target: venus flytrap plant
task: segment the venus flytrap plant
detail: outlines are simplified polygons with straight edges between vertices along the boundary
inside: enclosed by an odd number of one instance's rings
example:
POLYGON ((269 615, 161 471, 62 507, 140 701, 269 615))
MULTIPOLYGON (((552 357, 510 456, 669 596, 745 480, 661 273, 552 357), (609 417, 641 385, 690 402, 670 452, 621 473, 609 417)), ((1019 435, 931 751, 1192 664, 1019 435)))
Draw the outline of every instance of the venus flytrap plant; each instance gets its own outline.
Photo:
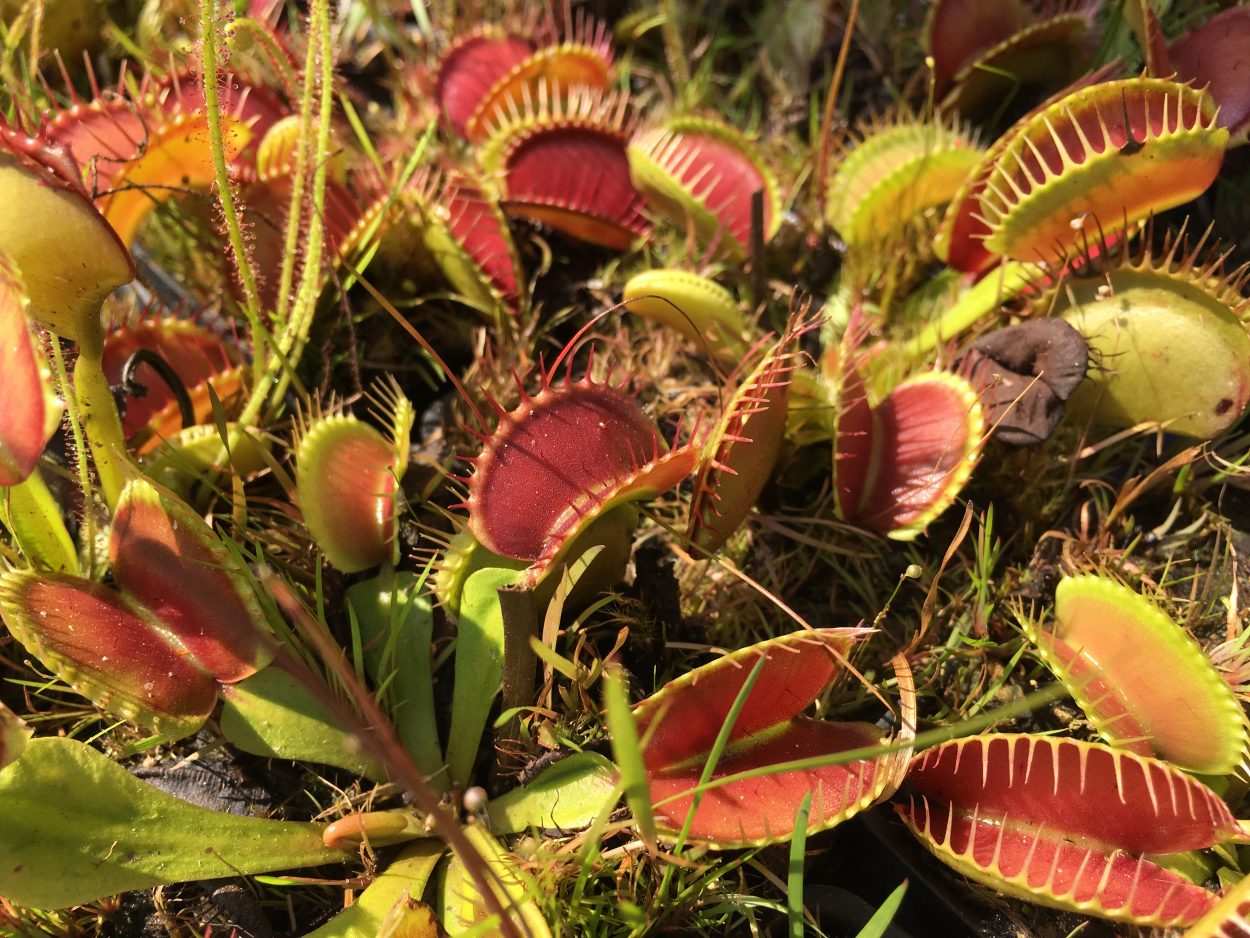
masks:
POLYGON ((1218 896, 1152 863, 1147 855, 1179 852, 1246 838, 1247 832, 1213 791, 1166 763, 1097 744, 1052 737, 1005 733, 971 737, 935 747, 915 757, 907 777, 911 796, 896 808, 903 821, 930 851, 965 875, 1010 895, 1125 922, 1174 927, 1191 924, 1215 905, 1218 896))
POLYGON ((377 421, 387 428, 387 436, 349 414, 312 415, 301 421, 296 448, 296 466, 300 503, 306 526, 333 566, 351 574, 397 560, 396 527, 401 508, 399 486, 407 466, 410 434, 414 416, 411 405, 394 382, 378 386, 371 397, 377 421))
POLYGON ((1048 627, 1023 616, 1020 623, 1044 662, 1063 682, 1109 744, 1142 756, 1153 756, 1195 773, 1215 776, 1233 773, 1244 760, 1247 741, 1246 719, 1231 689, 1193 639, 1150 601, 1112 580, 1094 575, 1066 577, 1057 586, 1054 623, 1048 627))
POLYGON ((933 62, 934 91, 945 107, 970 117, 998 116, 994 109, 1002 109, 1021 93, 1035 93, 1038 88, 1054 88, 1076 79, 1088 62, 1094 7, 1088 3, 1038 4, 1018 0, 992 5, 974 0, 940 0, 928 8, 923 43, 933 62))
POLYGON ((751 203, 756 191, 764 194, 763 238, 767 242, 780 226, 781 200, 777 180, 746 136, 717 119, 685 116, 672 118, 656 127, 639 133, 629 147, 630 170, 635 184, 655 210, 681 228, 691 222, 701 243, 726 256, 736 259, 746 258, 751 239, 751 203))
POLYGON ((623 287, 622 302, 628 311, 674 329, 719 360, 728 363, 738 362, 747 350, 748 326, 733 295, 715 281, 686 270, 665 268, 648 270, 631 277, 623 287))

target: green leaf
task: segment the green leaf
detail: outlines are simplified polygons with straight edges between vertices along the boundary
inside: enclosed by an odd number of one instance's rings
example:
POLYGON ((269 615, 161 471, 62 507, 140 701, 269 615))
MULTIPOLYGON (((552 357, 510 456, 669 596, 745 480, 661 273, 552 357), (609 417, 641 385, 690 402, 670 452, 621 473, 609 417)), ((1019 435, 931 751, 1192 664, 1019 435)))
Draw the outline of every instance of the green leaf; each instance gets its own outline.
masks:
POLYGON ((30 727, 6 706, 0 701, 0 770, 18 759, 24 750, 32 733, 30 727))
POLYGON ((496 835, 519 833, 532 827, 543 828, 580 829, 590 824, 616 792, 617 773, 612 763, 602 755, 587 751, 572 755, 548 767, 528 784, 511 791, 489 803, 487 813, 490 828, 496 835))
POLYGON ((446 848, 441 840, 425 839, 409 846, 367 887, 354 904, 337 915, 329 922, 309 934, 306 938, 374 938, 386 934, 402 935, 406 938, 436 938, 439 933, 430 906, 418 902, 446 848))
POLYGON ((355 615, 363 648, 364 665, 376 688, 386 687, 383 699, 405 748, 425 775, 434 777, 444 765, 434 713, 434 698, 430 652, 433 621, 431 603, 421 592, 424 579, 408 572, 386 571, 376 577, 354 585, 347 590, 347 599, 355 615))
MULTIPOLYGON (((488 871, 496 899, 509 911, 515 931, 533 938, 550 938, 551 931, 535 902, 539 887, 522 872, 500 845, 482 826, 473 824, 463 828, 463 833, 488 871)), ((494 936, 502 934, 499 921, 490 911, 485 898, 459 856, 453 854, 445 868, 441 886, 441 920, 450 935, 494 936)))
POLYGON ((249 874, 325 863, 341 859, 343 854, 325 848, 320 825, 249 818, 219 813, 188 804, 136 779, 101 753, 71 739, 41 738, 30 741, 22 758, 0 773, 0 894, 20 905, 53 909, 89 902, 124 891, 184 881, 249 874))
POLYGON ((270 758, 306 761, 339 767, 377 781, 385 781, 387 776, 383 768, 374 760, 364 755, 354 735, 339 724, 310 690, 294 676, 276 666, 271 666, 234 685, 224 685, 220 691, 225 703, 221 719, 222 734, 234 745, 245 752, 270 758))
POLYGON ((469 780, 490 709, 502 686, 504 626, 498 594, 500 588, 515 584, 520 578, 518 571, 503 568, 487 567, 471 575, 465 584, 461 605, 455 651, 455 675, 451 720, 446 755, 452 783, 457 786, 464 786, 469 780))
POLYGON ((0 523, 10 531, 19 549, 32 564, 58 572, 76 574, 80 572, 75 548, 63 521, 60 509, 38 469, 22 482, 0 492, 0 523))

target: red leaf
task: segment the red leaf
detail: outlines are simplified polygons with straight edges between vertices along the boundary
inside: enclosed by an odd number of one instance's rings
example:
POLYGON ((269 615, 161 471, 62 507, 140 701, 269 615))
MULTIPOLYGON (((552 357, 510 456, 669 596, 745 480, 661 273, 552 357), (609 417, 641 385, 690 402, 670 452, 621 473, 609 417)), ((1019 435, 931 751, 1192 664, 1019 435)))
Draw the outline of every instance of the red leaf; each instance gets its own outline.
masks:
MULTIPOLYGON (((812 794, 810 817, 819 821, 846 816, 874 802, 880 794, 880 765, 876 759, 861 759, 849 763, 796 771, 776 772, 727 784, 704 792, 690 829, 693 835, 723 846, 784 839, 793 832, 796 812, 809 790, 812 794)), ((728 751, 718 762, 712 780, 748 770, 882 743, 883 731, 868 723, 834 723, 802 719, 789 722, 779 734, 739 752, 728 751)), ((673 830, 682 829, 694 797, 689 791, 698 784, 704 766, 701 759, 694 764, 649 775, 650 789, 658 824, 673 830)))
POLYGON ((441 201, 444 207, 448 228, 457 242, 480 269, 494 288, 514 308, 519 301, 518 266, 510 235, 497 211, 474 186, 454 177, 448 183, 441 201))
POLYGON ((900 538, 913 537, 950 504, 970 476, 981 440, 984 422, 976 396, 966 381, 948 373, 934 372, 912 378, 899 385, 873 412, 870 472, 860 506, 854 517, 875 530, 900 538))
POLYGON ((914 759, 907 779, 917 793, 938 804, 952 804, 960 810, 1012 817, 1029 824, 1038 824, 1136 853, 1159 854, 1205 848, 1242 832, 1222 800, 1200 782, 1162 761, 1137 756, 1099 744, 1023 734, 994 734, 960 739, 928 750, 914 759))
MULTIPOLYGON (((714 779, 801 759, 816 758, 880 743, 883 733, 875 726, 858 723, 831 723, 797 717, 828 684, 853 641, 865 630, 820 629, 793 633, 734 652, 674 680, 635 708, 635 718, 645 743, 643 758, 659 828, 672 833, 683 828, 711 751, 739 693, 757 666, 756 679, 730 730, 727 745, 715 766, 714 779)), ((810 791, 813 797, 808 830, 829 828, 886 796, 897 783, 902 756, 894 755, 800 770, 770 771, 713 788, 703 794, 689 830, 690 837, 719 847, 744 846, 783 839, 792 833, 799 806, 810 791)), ((912 684, 900 674, 900 689, 912 684)))
POLYGON ((1178 925, 1191 922, 1216 903, 1214 894, 1143 858, 1073 840, 1065 831, 1009 822, 995 816, 952 812, 949 808, 923 801, 911 803, 903 815, 909 826, 940 851, 938 856, 959 858, 961 871, 1026 900, 1129 921, 1178 925))
POLYGON ((642 212, 644 201, 632 183, 624 140, 615 130, 586 124, 579 126, 541 126, 528 132, 505 155, 505 208, 509 213, 544 222, 573 237, 618 250, 625 250, 651 227, 642 212))
POLYGON ((1145 856, 1204 848, 1246 833, 1216 794, 1195 779, 1166 763, 1097 744, 1037 735, 993 734, 956 740, 930 749, 913 759, 907 777, 915 796, 897 811, 926 847, 958 871, 1005 893, 1039 903, 1141 924, 1188 925, 1214 904, 1216 896, 1149 861, 1145 856))
POLYGON ((1204 87, 1219 106, 1218 124, 1235 136, 1244 134, 1250 124, 1250 7, 1241 6, 1225 10, 1217 14, 1201 27, 1184 34, 1170 48, 1171 62, 1180 78, 1198 87, 1204 87))
POLYGON ((937 0, 930 6, 924 34, 924 46, 933 59, 936 96, 940 99, 959 73, 984 53, 1029 26, 1036 19, 1023 0, 937 0))
POLYGON ((505 556, 534 562, 551 555, 575 530, 609 506, 627 497, 646 497, 673 486, 692 471, 696 457, 690 448, 669 453, 657 430, 633 398, 608 385, 585 380, 546 388, 504 417, 481 457, 470 483, 469 526, 476 538, 490 550, 505 556))

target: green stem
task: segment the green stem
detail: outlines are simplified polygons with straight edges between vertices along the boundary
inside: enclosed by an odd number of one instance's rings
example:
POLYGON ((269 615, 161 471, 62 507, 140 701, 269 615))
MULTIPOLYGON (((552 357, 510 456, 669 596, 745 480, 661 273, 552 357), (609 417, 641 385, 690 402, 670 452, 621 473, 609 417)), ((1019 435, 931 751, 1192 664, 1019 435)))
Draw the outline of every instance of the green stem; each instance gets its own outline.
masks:
POLYGON ((70 380, 59 338, 53 334, 50 342, 54 367, 58 384, 65 401, 74 449, 76 467, 83 499, 82 538, 86 554, 86 572, 89 578, 94 575, 95 559, 95 528, 93 488, 89 466, 87 446, 82 430, 82 422, 78 405, 78 397, 70 380))
POLYGON ((937 347, 949 341, 985 317, 997 311, 1001 304, 1019 295, 1037 276, 1036 268, 1021 262, 1005 260, 998 269, 989 273, 977 284, 964 292, 951 308, 904 346, 906 353, 913 358, 923 358, 937 347))
POLYGON ((313 136, 314 94, 315 88, 313 78, 317 62, 318 44, 317 40, 318 12, 315 5, 309 15, 309 38, 304 65, 304 80, 300 102, 299 148, 296 157, 292 181, 282 263, 276 299, 275 321, 280 329, 287 324, 296 263, 299 253, 299 240, 305 208, 304 198, 308 168, 312 154, 308 145, 313 136))
MULTIPOLYGON (((263 356, 260 341, 262 328, 259 322, 252 323, 256 351, 252 387, 229 440, 229 449, 233 449, 247 429, 256 424, 267 405, 281 400, 306 341, 321 283, 321 253, 324 236, 323 214, 333 97, 333 64, 328 0, 312 0, 309 16, 309 50, 305 71, 300 150, 296 165, 286 247, 275 316, 277 336, 267 354, 263 356), (290 292, 289 285, 296 257, 299 252, 304 184, 308 167, 315 158, 317 162, 314 173, 304 251, 304 261, 295 308, 288 322, 285 311, 290 292), (320 79, 317 139, 312 147, 304 145, 312 133, 311 120, 315 82, 320 79), (320 75, 314 67, 320 62, 320 75)), ((224 445, 217 461, 223 463, 230 457, 224 445)))
POLYGON ((116 509, 123 486, 138 472, 128 454, 122 425, 110 385, 103 369, 103 328, 82 329, 78 338, 79 355, 74 367, 74 387, 82 428, 90 447, 102 494, 110 510, 116 509))
MULTIPOLYGON (((324 214, 334 97, 333 92, 334 82, 329 0, 313 0, 312 9, 314 27, 313 36, 320 44, 320 94, 316 141, 308 159, 316 159, 313 179, 312 204, 307 233, 307 250, 296 305, 292 315, 292 326, 284 336, 290 343, 284 347, 284 358, 293 365, 300 358, 311 327, 322 285, 322 254, 324 243, 324 214)), ((270 399, 276 402, 284 394, 290 377, 290 370, 285 370, 270 399)))
MULTIPOLYGON (((261 304, 255 276, 247 250, 238 209, 235 202, 227 165, 217 82, 219 69, 219 25, 217 0, 200 0, 200 30, 203 65, 202 83, 216 185, 231 249, 244 295, 244 313, 251 329, 256 363, 266 361, 263 346, 265 334, 260 319, 261 304)), ((263 368, 258 368, 254 380, 259 382, 263 368)))

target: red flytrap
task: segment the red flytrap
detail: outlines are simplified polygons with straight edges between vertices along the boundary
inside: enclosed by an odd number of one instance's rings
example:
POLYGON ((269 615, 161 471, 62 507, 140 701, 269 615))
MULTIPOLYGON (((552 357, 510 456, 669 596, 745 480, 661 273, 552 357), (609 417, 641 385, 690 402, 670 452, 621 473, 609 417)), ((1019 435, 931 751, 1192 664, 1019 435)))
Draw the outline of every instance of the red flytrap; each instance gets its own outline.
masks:
POLYGON ((383 382, 373 388, 370 397, 376 421, 387 429, 386 435, 348 413, 318 414, 299 421, 296 466, 300 508, 308 530, 331 564, 344 572, 355 573, 383 563, 393 552, 402 497, 398 486, 407 467, 413 409, 396 384, 383 382))
POLYGON ((216 681, 237 682, 264 666, 271 656, 261 609, 228 550, 198 514, 146 481, 134 480, 122 492, 110 538, 110 561, 122 593, 82 578, 19 569, 0 576, 0 613, 14 636, 67 683, 111 712, 149 726, 172 738, 189 735, 201 725, 216 702, 216 681))
POLYGON ((481 544, 498 555, 531 562, 531 582, 537 582, 575 536, 613 507, 624 502, 650 498, 676 485, 695 469, 699 450, 693 439, 670 450, 634 398, 610 382, 610 374, 601 384, 592 380, 588 371, 578 380, 571 377, 571 360, 565 382, 552 384, 553 370, 544 372, 541 389, 531 397, 517 381, 522 401, 510 414, 495 404, 500 420, 492 436, 483 436, 484 452, 469 461, 477 467, 469 481, 469 529, 481 544))
POLYGON ((907 804, 895 806, 903 821, 931 852, 964 875, 1010 895, 1051 906, 1143 925, 1180 926, 1192 923, 1216 903, 1218 896, 1149 860, 1147 856, 1201 849, 1229 840, 1244 840, 1248 834, 1219 797, 1202 783, 1164 762, 1093 743, 1029 734, 993 734, 957 740, 934 747, 913 759, 906 780, 912 793, 907 804))
POLYGON ((485 28, 460 38, 445 54, 439 64, 433 91, 444 118, 458 136, 465 136, 467 123, 477 105, 496 83, 534 51, 531 39, 485 28))
MULTIPOLYGON (((769 766, 890 743, 875 724, 828 722, 799 716, 838 674, 852 645, 870 632, 862 629, 817 629, 797 632, 736 651, 676 679, 636 706, 634 713, 644 745, 643 758, 658 827, 669 838, 685 829, 686 839, 720 848, 748 847, 790 838, 804 796, 812 793, 808 832, 832 827, 890 795, 897 786, 910 751, 905 746, 890 753, 811 768, 766 772, 769 766), (735 780, 694 795, 714 745, 748 677, 762 658, 762 664, 732 727, 726 747, 715 766, 711 781, 755 770, 766 770, 752 777, 735 780)), ((905 718, 898 742, 910 742, 910 720, 905 718)), ((904 713, 910 712, 911 702, 904 700, 904 713)))
POLYGON ((447 122, 458 135, 480 143, 496 125, 544 85, 559 98, 580 87, 604 91, 611 82, 613 58, 608 30, 602 23, 579 13, 560 30, 550 21, 534 37, 495 30, 479 30, 456 42, 440 61, 432 89, 447 122))
POLYGON ((545 223, 573 237, 623 251, 652 227, 643 214, 644 202, 631 179, 626 147, 631 124, 625 95, 604 95, 596 90, 578 88, 564 94, 544 83, 533 98, 527 91, 520 104, 493 132, 480 157, 487 171, 499 170, 502 186, 502 205, 507 213, 545 223))
POLYGON ((681 116, 637 137, 628 150, 634 181, 651 205, 683 228, 691 220, 702 241, 735 258, 745 258, 751 241, 752 200, 756 192, 763 193, 763 236, 766 241, 776 232, 782 217, 777 182, 749 140, 736 129, 715 119, 681 116))
POLYGON ((521 303, 520 283, 524 280, 517 251, 499 204, 476 184, 458 173, 449 173, 432 182, 427 180, 422 201, 425 213, 423 233, 427 247, 451 284, 465 296, 487 306, 497 299, 515 313, 521 303))
POLYGON ((861 380, 852 366, 843 377, 839 391, 838 419, 834 455, 837 510, 840 516, 902 541, 916 537, 953 502, 969 477, 979 456, 984 433, 984 419, 977 395, 965 379, 946 372, 926 372, 903 381, 876 407, 870 406, 861 380))
POLYGON ((1206 90, 1219 106, 1218 125, 1228 130, 1234 145, 1245 142, 1250 128, 1250 87, 1245 80, 1246 69, 1250 66, 1250 8, 1239 6, 1218 12, 1203 24, 1182 34, 1169 46, 1154 8, 1145 0, 1139 0, 1126 8, 1127 17, 1137 31, 1150 74, 1160 77, 1172 76, 1206 90))
POLYGON ((781 337, 768 347, 752 371, 737 387, 703 451, 691 506, 687 536, 709 551, 719 548, 747 517, 775 465, 783 443, 792 373, 798 365, 797 342, 803 333, 815 327, 815 323, 802 324, 796 316, 781 337))
POLYGON ((1060 86, 1078 77, 1092 53, 1089 40, 1096 5, 1080 0, 1036 5, 1043 8, 1036 14, 1024 0, 939 0, 930 6, 923 43, 932 57, 935 92, 945 108, 972 117, 984 116, 1002 106, 1005 95, 1060 86))

